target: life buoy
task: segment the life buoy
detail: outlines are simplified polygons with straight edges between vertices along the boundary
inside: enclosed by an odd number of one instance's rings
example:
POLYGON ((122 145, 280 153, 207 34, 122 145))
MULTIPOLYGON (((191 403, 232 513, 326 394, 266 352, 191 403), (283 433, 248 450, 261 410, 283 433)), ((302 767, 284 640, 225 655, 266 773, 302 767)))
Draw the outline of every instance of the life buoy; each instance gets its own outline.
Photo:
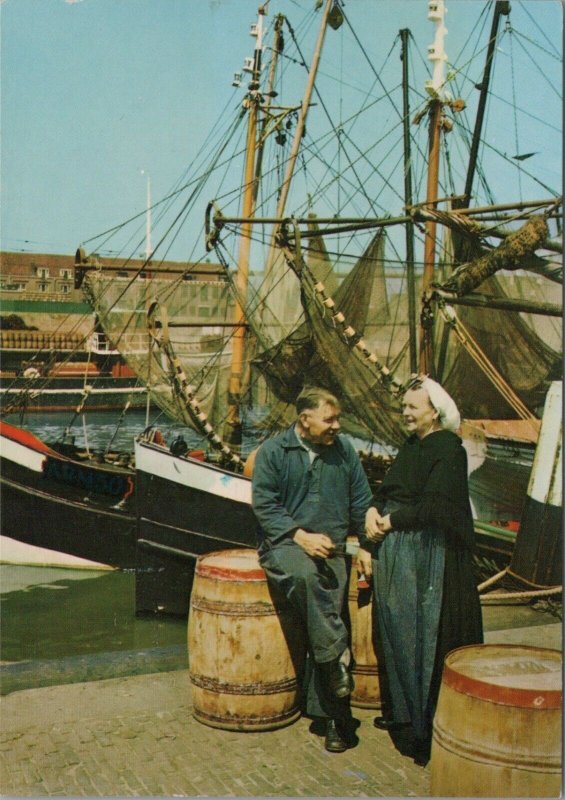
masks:
POLYGON ((40 372, 37 368, 33 367, 29 367, 25 369, 23 373, 23 377, 29 379, 36 379, 40 377, 40 372))
POLYGON ((142 437, 145 441, 159 445, 167 445, 164 437, 160 430, 152 426, 148 426, 143 432, 142 437))

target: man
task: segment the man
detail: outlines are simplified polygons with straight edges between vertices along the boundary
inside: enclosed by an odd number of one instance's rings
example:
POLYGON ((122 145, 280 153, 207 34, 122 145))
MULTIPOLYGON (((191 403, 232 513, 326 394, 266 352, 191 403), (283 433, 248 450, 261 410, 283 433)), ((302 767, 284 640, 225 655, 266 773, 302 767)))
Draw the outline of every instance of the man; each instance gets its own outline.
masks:
POLYGON ((297 421, 291 427, 262 445, 257 454, 252 480, 253 494, 253 509, 259 523, 258 538, 259 560, 267 575, 268 581, 282 591, 297 611, 304 623, 309 655, 305 679, 306 714, 326 721, 325 747, 330 752, 343 752, 351 743, 348 727, 350 716, 348 697, 354 685, 349 672, 350 658, 348 631, 341 616, 347 581, 345 546, 347 533, 362 534, 366 511, 371 501, 371 492, 359 459, 351 443, 339 434, 340 405, 335 396, 321 388, 307 388, 302 391, 296 401, 297 421))

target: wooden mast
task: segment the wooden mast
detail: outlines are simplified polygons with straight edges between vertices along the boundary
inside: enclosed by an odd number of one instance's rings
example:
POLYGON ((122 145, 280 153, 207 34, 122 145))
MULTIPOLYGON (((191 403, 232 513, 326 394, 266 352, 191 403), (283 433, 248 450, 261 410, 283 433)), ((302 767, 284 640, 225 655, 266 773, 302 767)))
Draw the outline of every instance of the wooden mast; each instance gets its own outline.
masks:
MULTIPOLYGON (((234 449, 240 447, 242 439, 242 424, 240 414, 241 391, 243 375, 246 326, 244 307, 248 285, 252 222, 257 194, 256 186, 260 169, 256 164, 257 142, 257 119, 261 96, 259 91, 262 39, 262 17, 265 13, 265 7, 260 5, 257 41, 254 60, 253 78, 246 101, 249 105, 243 208, 243 218, 237 278, 238 299, 236 303, 232 363, 228 389, 228 407, 223 439, 234 449)), ((323 16, 291 150, 277 205, 277 217, 283 216, 304 129, 329 18, 337 0, 326 0, 323 16)), ((278 225, 273 232, 265 273, 267 275, 273 263, 278 225)))
MULTIPOLYGON (((447 59, 443 44, 444 36, 447 31, 444 24, 445 7, 443 0, 433 0, 429 5, 428 18, 436 24, 435 41, 428 49, 428 57, 434 65, 433 78, 426 82, 426 90, 431 96, 429 104, 429 134, 427 191, 426 206, 433 209, 438 198, 440 140, 444 97, 444 66, 447 59)), ((419 370, 433 377, 434 371, 432 343, 432 326, 433 320, 429 314, 426 301, 428 297, 431 284, 434 278, 435 264, 436 234, 437 223, 432 218, 425 223, 424 265, 422 286, 423 306, 421 316, 420 353, 419 370)))
MULTIPOLYGON (((335 0, 326 0, 322 21, 311 64, 306 87, 285 172, 279 196, 276 213, 276 218, 283 218, 285 211, 286 203, 301 143, 305 129, 306 120, 314 87, 326 31, 330 14, 334 8, 335 0)), ((273 231, 265 272, 265 278, 271 272, 274 260, 275 250, 275 243, 279 227, 277 224, 273 231)))
POLYGON ((480 84, 480 94, 471 148, 464 192, 462 202, 456 206, 468 207, 471 199, 473 182, 482 130, 487 98, 489 93, 491 72, 494 58, 500 20, 502 16, 507 16, 510 12, 510 3, 506 0, 497 0, 495 6, 482 80, 480 84))
MULTIPOLYGON (((409 29, 401 29, 400 33, 402 45, 403 106, 404 173, 404 192, 405 208, 411 209, 413 204, 412 183, 412 164, 410 143, 409 124, 410 110, 408 89, 409 61, 408 42, 410 33, 409 29)), ((414 224, 411 216, 405 225, 406 239, 406 260, 408 303, 409 345, 410 372, 414 373, 417 369, 417 334, 415 280, 414 265, 414 224)))
POLYGON ((223 437, 227 444, 234 449, 240 447, 242 439, 242 426, 240 412, 242 377, 244 362, 245 336, 245 303, 247 296, 252 225, 251 220, 255 207, 256 190, 255 163, 257 147, 257 120, 261 97, 259 92, 261 68, 264 6, 260 6, 256 31, 257 37, 253 60, 252 77, 244 104, 248 109, 248 124, 246 142, 246 153, 244 175, 244 190, 242 207, 243 215, 246 220, 241 226, 240 246, 236 279, 237 295, 234 313, 234 327, 231 369, 228 386, 228 405, 223 437))

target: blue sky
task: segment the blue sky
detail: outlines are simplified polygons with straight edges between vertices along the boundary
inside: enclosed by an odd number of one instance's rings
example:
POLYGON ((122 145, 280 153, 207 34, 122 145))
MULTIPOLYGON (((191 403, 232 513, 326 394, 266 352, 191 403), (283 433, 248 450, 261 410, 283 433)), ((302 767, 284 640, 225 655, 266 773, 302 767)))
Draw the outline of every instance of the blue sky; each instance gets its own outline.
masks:
MULTIPOLYGON (((2 218, 0 246, 4 250, 73 254, 79 243, 143 210, 147 175, 151 176, 153 200, 168 193, 204 141, 222 109, 240 102, 244 92, 231 87, 232 76, 253 49, 248 27, 256 18, 258 0, 4 0, 0 6, 1 24, 2 218)), ((345 10, 355 24, 361 24, 365 44, 388 51, 400 27, 409 27, 423 54, 433 38, 433 27, 426 17, 427 5, 423 0, 346 0, 345 10)), ((511 3, 517 21, 545 44, 549 54, 562 50, 562 6, 559 0, 524 0, 511 3)), ((481 0, 451 0, 448 5, 446 48, 450 57, 461 52, 484 4, 481 0)), ((551 120, 554 134, 561 125, 562 115, 558 93, 551 89, 561 68, 545 83, 532 64, 530 79, 544 111, 532 110, 532 127, 541 114, 551 120)), ((532 165, 550 186, 561 185, 561 144, 532 165)), ((293 21, 312 11, 314 0, 271 0, 272 13, 280 6, 293 21)), ((536 128, 531 141, 523 140, 524 150, 543 150, 550 138, 536 128)), ((512 119, 508 113, 508 151, 520 144, 510 132, 512 119)), ((179 244, 170 257, 188 258, 186 246, 179 244)), ((356 78, 355 65, 345 72, 353 83, 356 78)))

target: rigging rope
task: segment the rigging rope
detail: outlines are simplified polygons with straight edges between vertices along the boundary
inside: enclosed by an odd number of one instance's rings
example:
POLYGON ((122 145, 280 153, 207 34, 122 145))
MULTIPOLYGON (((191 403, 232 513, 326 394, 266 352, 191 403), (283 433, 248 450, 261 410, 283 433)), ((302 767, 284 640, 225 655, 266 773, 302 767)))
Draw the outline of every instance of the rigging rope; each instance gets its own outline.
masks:
POLYGON ((169 339, 168 317, 165 308, 158 325, 155 319, 155 315, 159 304, 156 300, 149 304, 147 312, 147 322, 149 334, 166 357, 171 367, 172 375, 176 385, 185 402, 187 411, 196 427, 208 440, 214 449, 219 450, 225 459, 233 463, 236 469, 241 469, 244 461, 222 441, 215 431, 195 394, 195 390, 189 383, 180 361, 175 354, 169 339))
POLYGON ((372 372, 376 370, 378 379, 392 395, 397 396, 402 393, 403 386, 402 382, 398 380, 387 366, 382 364, 376 354, 369 350, 365 341, 348 322, 343 314, 337 307, 333 298, 326 293, 325 286, 321 281, 317 281, 304 260, 300 258, 300 268, 296 263, 297 259, 288 246, 283 245, 282 250, 289 266, 295 271, 302 281, 303 276, 307 278, 316 297, 325 310, 329 311, 334 328, 344 341, 363 356, 362 364, 372 372))
POLYGON ((505 380, 457 316, 453 307, 446 304, 442 301, 438 301, 440 312, 446 324, 451 327, 463 347, 499 392, 521 419, 532 420, 536 418, 505 380))

